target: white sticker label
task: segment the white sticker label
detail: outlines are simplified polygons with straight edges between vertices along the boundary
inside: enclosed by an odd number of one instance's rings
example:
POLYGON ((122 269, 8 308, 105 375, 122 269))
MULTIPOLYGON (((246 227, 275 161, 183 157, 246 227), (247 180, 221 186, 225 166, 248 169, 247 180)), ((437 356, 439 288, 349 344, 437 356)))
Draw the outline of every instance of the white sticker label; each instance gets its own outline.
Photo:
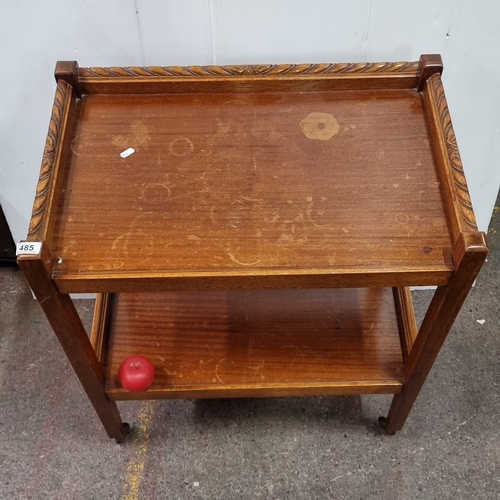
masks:
POLYGON ((40 242, 22 242, 17 245, 17 248, 16 255, 36 255, 40 254, 41 250, 42 243, 40 242))
POLYGON ((131 147, 127 149, 120 153, 120 155, 122 158, 126 158, 135 152, 134 148, 131 148, 131 147))

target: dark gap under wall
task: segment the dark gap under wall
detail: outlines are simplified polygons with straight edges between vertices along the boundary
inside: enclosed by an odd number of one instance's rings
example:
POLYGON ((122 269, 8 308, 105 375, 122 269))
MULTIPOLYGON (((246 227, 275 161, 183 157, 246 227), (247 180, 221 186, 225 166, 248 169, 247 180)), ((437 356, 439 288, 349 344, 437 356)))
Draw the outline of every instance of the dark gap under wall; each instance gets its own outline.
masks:
POLYGON ((0 265, 4 266, 9 265, 16 265, 15 245, 8 225, 4 214, 1 205, 0 208, 0 265))

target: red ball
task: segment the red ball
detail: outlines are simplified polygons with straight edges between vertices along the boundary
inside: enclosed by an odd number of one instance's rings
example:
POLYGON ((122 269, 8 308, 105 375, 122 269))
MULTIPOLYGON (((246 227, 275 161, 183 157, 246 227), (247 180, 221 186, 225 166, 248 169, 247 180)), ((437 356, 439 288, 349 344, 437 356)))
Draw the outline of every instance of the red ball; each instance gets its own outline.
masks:
POLYGON ((146 391, 151 385, 154 379, 154 367, 147 357, 136 355, 128 358, 121 363, 119 370, 119 378, 122 385, 127 391, 136 392, 146 391))

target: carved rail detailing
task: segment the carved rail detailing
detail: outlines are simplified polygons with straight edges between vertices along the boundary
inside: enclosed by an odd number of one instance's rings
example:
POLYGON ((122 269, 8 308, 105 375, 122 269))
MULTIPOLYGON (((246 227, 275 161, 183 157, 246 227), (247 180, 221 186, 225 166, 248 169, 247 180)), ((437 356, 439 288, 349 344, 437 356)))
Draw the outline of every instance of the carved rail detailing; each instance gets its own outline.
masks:
POLYGON ((57 87, 43 155, 40 173, 36 191, 32 214, 28 232, 28 236, 31 240, 40 235, 43 228, 43 222, 47 207, 53 175, 54 166, 60 139, 60 134, 63 116, 68 96, 71 94, 71 88, 65 81, 59 81, 57 87))
POLYGON ((302 75, 329 76, 333 75, 364 74, 397 74, 418 75, 419 62, 381 62, 377 63, 348 63, 326 64, 305 64, 218 66, 176 66, 162 67, 158 66, 144 67, 101 67, 79 68, 79 78, 102 78, 119 77, 123 78, 180 77, 221 77, 256 76, 260 77, 275 76, 294 77, 302 75))
POLYGON ((471 231, 476 231, 478 230, 465 175, 454 132, 441 78, 439 74, 435 74, 430 77, 430 86, 432 90, 438 111, 441 127, 443 131, 452 175, 455 188, 455 192, 460 205, 462 220, 465 225, 464 230, 471 231))

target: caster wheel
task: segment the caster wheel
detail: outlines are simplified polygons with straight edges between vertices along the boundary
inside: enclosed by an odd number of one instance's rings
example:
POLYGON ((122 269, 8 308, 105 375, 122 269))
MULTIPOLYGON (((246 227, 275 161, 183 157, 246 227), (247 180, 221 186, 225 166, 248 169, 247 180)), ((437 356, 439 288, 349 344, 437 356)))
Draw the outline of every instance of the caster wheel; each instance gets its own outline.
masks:
POLYGON ((390 435, 391 436, 395 434, 395 430, 391 432, 387 431, 387 421, 386 417, 379 417, 378 422, 380 428, 384 430, 386 434, 390 435))
POLYGON ((116 439, 116 443, 119 444, 123 443, 124 441, 131 432, 131 426, 126 422, 125 421, 122 425, 122 435, 120 438, 116 439))

